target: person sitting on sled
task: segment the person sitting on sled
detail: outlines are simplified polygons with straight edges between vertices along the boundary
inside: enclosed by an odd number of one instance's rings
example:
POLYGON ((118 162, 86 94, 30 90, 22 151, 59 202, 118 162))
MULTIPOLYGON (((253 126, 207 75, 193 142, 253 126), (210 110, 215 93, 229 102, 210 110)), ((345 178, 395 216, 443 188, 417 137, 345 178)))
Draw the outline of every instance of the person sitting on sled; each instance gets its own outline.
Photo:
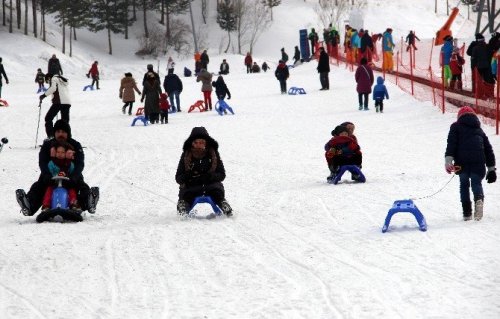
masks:
MULTIPOLYGON (((74 159, 74 151, 72 146, 69 143, 56 141, 54 141, 50 150, 51 159, 48 164, 48 170, 52 176, 61 176, 68 177, 75 170, 75 166, 72 160, 74 159)), ((50 209, 54 187, 53 185, 49 185, 46 190, 42 203, 42 212, 50 209)), ((70 207, 72 209, 81 212, 81 208, 77 201, 77 194, 74 187, 67 188, 70 207)))
MULTIPOLYGON (((349 132, 347 127, 343 125, 338 125, 332 132, 332 138, 325 144, 325 155, 330 173, 326 180, 330 181, 333 180, 337 174, 341 166, 346 165, 355 165, 361 168, 362 162, 362 153, 355 137, 349 136, 349 132)), ((359 180, 359 175, 354 174, 352 177, 353 180, 359 180)))
POLYGON ((218 142, 212 138, 204 127, 194 127, 189 136, 183 145, 183 151, 180 159, 175 177, 176 181, 179 185, 179 198, 177 206, 177 211, 180 216, 186 216, 191 207, 196 197, 204 195, 210 196, 215 203, 227 217, 232 216, 232 209, 225 198, 225 191, 222 182, 226 177, 224 166, 218 151, 218 142))

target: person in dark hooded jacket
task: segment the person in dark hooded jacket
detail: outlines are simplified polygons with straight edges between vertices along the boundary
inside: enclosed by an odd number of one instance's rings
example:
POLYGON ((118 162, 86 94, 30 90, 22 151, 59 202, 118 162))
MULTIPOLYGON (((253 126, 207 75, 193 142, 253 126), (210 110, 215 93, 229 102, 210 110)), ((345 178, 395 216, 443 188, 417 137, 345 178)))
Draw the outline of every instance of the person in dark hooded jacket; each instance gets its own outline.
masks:
POLYGON ((458 112, 457 117, 457 121, 450 126, 445 154, 445 170, 450 174, 454 172, 460 177, 460 195, 463 211, 463 220, 467 221, 472 219, 472 204, 470 200, 469 188, 471 188, 474 196, 474 219, 479 221, 483 216, 484 195, 481 180, 486 176, 487 183, 494 183, 496 180, 495 158, 492 147, 486 135, 480 126, 480 122, 475 113, 474 109, 468 106, 463 106, 458 112))
POLYGON ((281 92, 282 94, 286 94, 287 93, 287 89, 286 82, 289 77, 289 71, 287 66, 283 60, 280 60, 278 65, 275 71, 275 75, 278 80, 280 83, 281 92))
POLYGON ((163 85, 165 90, 168 94, 171 106, 176 109, 177 112, 181 112, 180 99, 180 95, 183 89, 183 84, 179 77, 173 72, 173 69, 170 69, 164 79, 163 85), (175 99, 175 105, 174 102, 174 97, 175 99))
POLYGON ((318 61, 317 70, 320 75, 321 90, 329 90, 329 74, 330 70, 329 57, 324 48, 320 46, 320 52, 318 61))
POLYGON ((231 100, 231 95, 223 78, 220 74, 216 81, 212 82, 212 86, 215 88, 215 92, 218 100, 224 100, 227 94, 229 100, 230 98, 231 100))
POLYGON ((217 141, 210 136, 204 127, 194 127, 190 135, 183 145, 183 151, 180 159, 175 177, 176 181, 179 185, 179 198, 177 206, 178 215, 185 216, 189 212, 196 197, 204 195, 211 197, 215 203, 223 212, 227 217, 232 216, 232 209, 225 198, 225 191, 222 182, 226 176, 225 169, 218 150, 219 145, 217 141))

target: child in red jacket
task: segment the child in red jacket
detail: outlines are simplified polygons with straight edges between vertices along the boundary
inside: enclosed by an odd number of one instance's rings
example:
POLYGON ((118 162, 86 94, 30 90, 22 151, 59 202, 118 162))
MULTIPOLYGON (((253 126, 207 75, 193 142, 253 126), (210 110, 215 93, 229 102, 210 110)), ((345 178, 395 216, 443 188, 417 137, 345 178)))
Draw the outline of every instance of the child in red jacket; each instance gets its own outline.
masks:
POLYGON ((458 49, 455 49, 452 54, 450 59, 450 63, 449 66, 451 70, 452 76, 450 83, 450 89, 456 89, 461 91, 462 89, 462 76, 461 78, 462 71, 462 67, 465 63, 465 61, 463 57, 461 57, 458 49))
POLYGON ((161 124, 168 124, 168 112, 170 108, 170 105, 168 101, 168 95, 165 93, 161 93, 159 102, 160 112, 161 120, 160 118, 161 124))
MULTIPOLYGON (((327 178, 328 181, 332 180, 336 175, 340 167, 344 165, 354 165, 361 167, 362 156, 361 153, 360 148, 355 138, 351 137, 346 126, 339 125, 332 132, 333 137, 325 144, 325 156, 330 170, 330 174, 327 178)), ((356 180, 360 177, 353 174, 352 179, 356 180)))

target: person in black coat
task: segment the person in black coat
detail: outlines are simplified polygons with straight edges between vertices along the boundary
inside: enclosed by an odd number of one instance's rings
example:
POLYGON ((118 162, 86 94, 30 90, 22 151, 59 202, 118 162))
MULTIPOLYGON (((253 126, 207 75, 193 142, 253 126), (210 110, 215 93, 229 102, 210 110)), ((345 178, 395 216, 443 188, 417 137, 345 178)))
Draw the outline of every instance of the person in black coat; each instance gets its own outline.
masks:
POLYGON ((300 61, 301 58, 300 57, 301 53, 298 47, 299 46, 295 46, 294 56, 293 57, 294 61, 294 65, 299 61, 300 61))
POLYGON ((280 82, 281 94, 285 94, 287 93, 287 89, 286 82, 289 77, 289 71, 287 66, 283 60, 279 60, 279 63, 275 71, 275 75, 279 82, 280 82))
POLYGON ((475 220, 480 220, 483 214, 484 195, 481 180, 486 176, 487 183, 494 183, 496 180, 495 156, 491 145, 486 135, 480 126, 480 122, 473 109, 467 105, 458 110, 457 121, 451 125, 448 135, 445 156, 445 169, 450 174, 454 172, 459 175, 460 181, 460 195, 463 211, 463 219, 466 221, 472 219, 472 205, 470 199, 469 187, 471 188, 474 196, 475 209, 474 216, 475 220))
POLYGON ((183 84, 180 78, 175 74, 174 75, 173 69, 169 69, 167 74, 164 79, 163 86, 166 93, 167 91, 169 98, 171 107, 173 108, 175 107, 177 112, 181 112, 180 99, 180 95, 183 89, 183 84), (175 105, 174 102, 174 97, 175 99, 175 105))
POLYGON ((319 56, 317 70, 320 75, 321 89, 319 90, 329 90, 329 74, 330 70, 329 57, 324 48, 320 46, 320 54, 319 56))
POLYGON ((207 49, 206 51, 205 49, 201 55, 200 59, 201 65, 201 69, 207 69, 209 61, 209 57, 207 53, 207 49))
POLYGON ((223 59, 223 61, 220 66, 220 69, 219 74, 224 75, 230 74, 229 73, 229 65, 226 60, 227 59, 223 59))
POLYGON ((231 95, 223 78, 220 74, 216 81, 212 82, 212 86, 215 88, 215 92, 218 100, 224 100, 227 94, 229 100, 230 98, 231 100, 231 95))
POLYGON ((0 99, 1 97, 2 82, 2 75, 5 78, 6 82, 6 84, 9 84, 9 81, 5 71, 4 67, 2 63, 2 59, 0 56, 0 99))
POLYGON ((41 206, 44 195, 48 186, 53 184, 52 175, 49 170, 48 164, 51 159, 52 148, 54 141, 65 142, 71 145, 74 151, 73 157, 74 169, 72 173, 68 176, 70 180, 63 183, 63 186, 76 189, 77 193, 77 199, 80 204, 83 211, 87 210, 91 213, 95 213, 97 203, 99 195, 95 188, 91 191, 85 182, 82 174, 84 167, 84 154, 83 149, 80 143, 72 138, 70 125, 65 121, 60 118, 54 125, 55 134, 53 138, 44 142, 39 153, 39 165, 41 172, 38 180, 31 187, 27 194, 21 189, 16 190, 16 197, 21 208, 21 212, 26 216, 33 216, 41 206))
POLYGON ((178 215, 184 216, 189 212, 196 197, 204 195, 209 196, 220 208, 226 216, 232 216, 232 209, 225 198, 225 191, 222 182, 226 176, 225 169, 218 150, 219 145, 217 141, 212 138, 204 127, 194 127, 190 135, 184 143, 182 152, 175 177, 176 181, 179 185, 179 198, 177 206, 178 215))
MULTIPOLYGON (((148 79, 148 75, 149 73, 153 73, 155 78, 160 85, 161 85, 161 81, 158 73, 154 71, 154 68, 152 64, 148 64, 147 67, 147 71, 144 75, 142 83, 143 87, 144 86, 148 79)), ((160 93, 162 93, 161 91, 161 87, 160 89, 160 93)))
POLYGON ((479 74, 483 80, 487 83, 494 84, 495 82, 493 76, 491 72, 491 58, 493 54, 489 47, 485 42, 484 37, 476 37, 476 44, 473 48, 471 54, 471 65, 473 62, 479 74))
POLYGON ((61 65, 59 60, 54 53, 51 58, 48 61, 48 71, 47 73, 55 75, 63 75, 63 73, 61 65))

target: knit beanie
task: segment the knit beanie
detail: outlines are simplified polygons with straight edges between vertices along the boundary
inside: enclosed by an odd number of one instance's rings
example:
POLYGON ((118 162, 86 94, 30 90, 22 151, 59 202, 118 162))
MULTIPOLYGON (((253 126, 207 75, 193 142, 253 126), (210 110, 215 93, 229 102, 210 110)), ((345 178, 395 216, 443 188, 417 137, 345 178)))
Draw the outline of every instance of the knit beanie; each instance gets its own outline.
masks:
POLYGON ((476 114, 473 108, 468 106, 465 106, 460 108, 457 114, 457 119, 466 114, 476 114))
POLYGON ((65 131, 68 135, 68 138, 72 137, 71 136, 71 129, 69 123, 68 124, 65 120, 59 119, 61 120, 56 121, 54 125, 54 132, 61 130, 65 131))

